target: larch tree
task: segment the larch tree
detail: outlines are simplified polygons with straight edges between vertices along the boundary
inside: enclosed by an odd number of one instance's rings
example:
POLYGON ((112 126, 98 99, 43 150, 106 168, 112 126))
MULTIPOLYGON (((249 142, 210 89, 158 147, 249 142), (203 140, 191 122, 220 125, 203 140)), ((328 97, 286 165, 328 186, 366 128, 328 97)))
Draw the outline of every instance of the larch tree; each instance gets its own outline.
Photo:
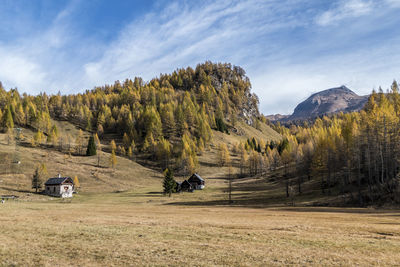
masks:
POLYGON ((131 143, 130 138, 128 136, 126 132, 125 132, 123 136, 123 140, 122 138, 124 148, 127 150, 129 147, 131 143))
POLYGON ((12 114, 10 108, 10 106, 7 106, 3 115, 2 125, 5 130, 6 131, 7 131, 14 128, 14 122, 12 114))
POLYGON ((96 150, 97 158, 97 166, 100 167, 101 153, 101 143, 97 133, 95 133, 94 136, 94 140, 96 145, 97 151, 96 150))
POLYGON ((219 164, 221 167, 224 166, 228 166, 228 165, 230 162, 230 154, 227 145, 224 143, 220 143, 218 147, 218 158, 219 164))
POLYGON ((79 177, 75 175, 73 179, 74 188, 75 192, 77 188, 80 188, 80 183, 78 178, 79 177))
POLYGON ((114 140, 111 140, 110 145, 110 147, 112 151, 116 151, 117 147, 117 146, 114 140))
POLYGON ((82 153, 83 139, 83 131, 81 130, 79 130, 78 134, 75 140, 76 150, 79 155, 83 154, 82 153))
POLYGON ((246 170, 248 163, 248 153, 243 144, 244 143, 240 143, 239 148, 240 152, 240 176, 243 177, 247 174, 246 170))
POLYGON ((115 168, 116 164, 117 164, 117 160, 115 152, 115 150, 112 150, 110 156, 109 160, 111 168, 115 168))
POLYGON ((171 155, 171 146, 170 142, 162 137, 161 138, 157 145, 156 152, 157 157, 161 162, 162 168, 164 169, 168 167, 169 166, 169 162, 171 155))

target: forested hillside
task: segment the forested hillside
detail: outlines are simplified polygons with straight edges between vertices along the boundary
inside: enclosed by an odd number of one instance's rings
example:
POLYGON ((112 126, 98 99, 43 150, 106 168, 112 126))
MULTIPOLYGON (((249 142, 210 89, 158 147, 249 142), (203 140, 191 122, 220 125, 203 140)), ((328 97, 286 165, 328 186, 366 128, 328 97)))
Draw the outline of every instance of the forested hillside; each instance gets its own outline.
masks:
POLYGON ((19 93, 17 89, 6 90, 0 85, 0 118, 2 131, 9 133, 10 140, 20 134, 13 129, 19 127, 32 129, 37 132, 29 142, 31 146, 52 146, 69 153, 84 154, 85 148, 81 133, 73 137, 67 132, 60 131, 54 121, 67 120, 85 131, 93 133, 98 144, 106 144, 104 150, 131 158, 136 153, 148 155, 150 159, 159 162, 163 169, 171 164, 171 159, 176 167, 187 172, 194 171, 198 163, 198 154, 211 143, 213 129, 226 133, 236 132, 235 124, 239 121, 257 128, 266 121, 259 113, 257 96, 250 92, 251 84, 243 69, 229 64, 216 64, 206 62, 194 68, 179 69, 171 74, 164 74, 145 83, 140 77, 133 80, 117 81, 112 85, 105 85, 83 93, 68 95, 48 95, 44 93, 34 96, 19 93), (72 148, 71 143, 77 145, 72 148))
POLYGON ((397 83, 393 83, 390 92, 373 92, 362 111, 321 117, 312 122, 285 126, 278 124, 272 126, 279 134, 270 129, 264 116, 259 113, 257 97, 251 93, 251 84, 243 69, 229 64, 215 64, 207 62, 192 68, 180 69, 170 74, 164 74, 147 82, 137 78, 99 87, 81 94, 65 95, 20 95, 16 89, 6 90, 0 85, 0 119, 2 132, 7 133, 9 145, 15 142, 24 146, 56 149, 66 154, 85 155, 88 136, 93 136, 91 143, 95 142, 99 155, 106 151, 110 155, 109 166, 115 167, 116 155, 144 163, 149 162, 159 170, 172 167, 178 174, 188 175, 199 169, 200 159, 205 163, 203 172, 208 173, 207 168, 226 167, 228 171, 220 177, 257 177, 261 178, 276 177, 287 198, 320 191, 322 195, 337 197, 342 204, 359 205, 394 203, 400 202, 399 192, 400 128, 400 96, 397 83), (66 121, 79 129, 74 131, 63 129, 61 121, 66 121), (29 129, 29 138, 24 137, 19 128, 29 129), (211 156, 216 159, 214 163, 204 160, 211 156), (201 156, 204 150, 208 151, 205 156, 201 156))
POLYGON ((288 127, 284 127, 278 124, 274 128, 288 139, 288 146, 280 155, 281 163, 284 167, 284 177, 286 181, 287 195, 290 196, 289 188, 295 187, 298 194, 302 194, 302 184, 306 181, 318 181, 322 194, 340 196, 344 204, 355 204, 359 205, 393 203, 400 203, 400 181, 399 176, 400 144, 400 96, 397 82, 393 82, 391 89, 385 94, 381 89, 378 93, 374 91, 362 111, 319 118, 310 125, 307 121, 301 125, 292 125, 288 127))

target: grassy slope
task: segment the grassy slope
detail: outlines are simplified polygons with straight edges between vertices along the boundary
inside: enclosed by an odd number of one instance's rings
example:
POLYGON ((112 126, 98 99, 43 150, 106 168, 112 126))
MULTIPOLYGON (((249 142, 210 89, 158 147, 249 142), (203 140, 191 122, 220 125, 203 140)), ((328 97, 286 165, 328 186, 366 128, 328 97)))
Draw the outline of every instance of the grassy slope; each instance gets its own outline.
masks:
MULTIPOLYGON (((63 175, 72 177, 77 176, 80 182, 82 192, 106 192, 130 190, 151 185, 161 185, 162 175, 159 173, 140 165, 135 162, 122 157, 117 157, 117 168, 113 169, 109 168, 109 153, 100 152, 100 167, 97 167, 98 156, 89 157, 68 155, 53 149, 33 148, 28 145, 24 146, 19 146, 17 151, 14 145, 8 145, 5 134, 0 134, 0 152, 1 158, 7 157, 12 160, 17 154, 21 164, 15 164, 7 165, 0 163, 1 168, 0 175, 0 194, 13 194, 18 196, 31 198, 36 196, 29 194, 31 183, 31 178, 33 174, 35 166, 39 163, 45 163, 48 171, 48 177, 53 177, 60 173, 63 175)), ((58 127, 69 133, 75 137, 78 129, 66 122, 58 122, 58 127)), ((28 142, 33 134, 30 130, 24 128, 23 132, 24 138, 24 142, 28 142)), ((86 139, 89 135, 85 133, 86 139)))
MULTIPOLYGON (((122 157, 117 158, 118 163, 115 170, 108 168, 109 164, 109 154, 101 151, 101 167, 97 167, 97 157, 69 156, 65 153, 61 153, 53 149, 35 148, 30 147, 29 143, 34 133, 28 129, 23 129, 24 140, 25 146, 20 146, 17 151, 14 145, 8 145, 6 135, 0 133, 0 156, 4 157, 6 154, 9 159, 14 159, 17 154, 22 164, 1 165, 3 171, 0 171, 0 194, 13 193, 13 194, 26 193, 25 191, 30 191, 30 182, 35 166, 39 163, 45 163, 48 171, 48 176, 54 176, 60 173, 64 175, 73 177, 77 175, 82 186, 81 191, 86 192, 108 192, 112 191, 133 189, 136 187, 151 187, 155 186, 159 188, 161 183, 161 175, 160 170, 155 171, 140 165, 132 161, 122 157)), ((229 135, 214 131, 213 143, 199 158, 200 164, 198 172, 207 179, 210 178, 210 183, 216 186, 223 184, 225 181, 218 181, 213 183, 214 178, 226 178, 227 168, 221 168, 215 164, 217 161, 216 146, 221 142, 227 143, 229 147, 250 137, 267 140, 277 140, 281 137, 267 125, 263 125, 260 131, 241 122, 239 122, 236 127, 239 131, 239 135, 233 133, 229 135)), ((68 122, 62 121, 54 121, 61 133, 71 136, 72 147, 79 130, 74 126, 68 122)), ((85 143, 87 143, 88 133, 84 131, 85 143)), ((179 177, 180 181, 185 177, 179 177)), ((234 169, 235 172, 239 170, 234 169)))

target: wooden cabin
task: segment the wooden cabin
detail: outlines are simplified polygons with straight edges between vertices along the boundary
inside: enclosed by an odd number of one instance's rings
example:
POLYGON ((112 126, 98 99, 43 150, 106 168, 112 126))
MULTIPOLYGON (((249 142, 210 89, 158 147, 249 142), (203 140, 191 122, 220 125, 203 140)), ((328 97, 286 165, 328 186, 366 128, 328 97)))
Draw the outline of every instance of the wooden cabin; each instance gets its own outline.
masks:
POLYGON ((181 182, 176 181, 175 186, 175 192, 180 192, 181 190, 181 182))
POLYGON ((194 173, 188 180, 188 182, 192 185, 193 189, 200 190, 204 189, 205 185, 205 181, 201 176, 196 173, 194 173))
POLYGON ((73 180, 69 177, 61 177, 61 174, 57 177, 48 179, 45 184, 45 194, 56 197, 67 198, 72 197, 73 195, 74 185, 73 180))
POLYGON ((194 189, 192 184, 190 183, 186 180, 184 180, 180 185, 180 190, 179 192, 183 191, 192 192, 193 192, 194 189))

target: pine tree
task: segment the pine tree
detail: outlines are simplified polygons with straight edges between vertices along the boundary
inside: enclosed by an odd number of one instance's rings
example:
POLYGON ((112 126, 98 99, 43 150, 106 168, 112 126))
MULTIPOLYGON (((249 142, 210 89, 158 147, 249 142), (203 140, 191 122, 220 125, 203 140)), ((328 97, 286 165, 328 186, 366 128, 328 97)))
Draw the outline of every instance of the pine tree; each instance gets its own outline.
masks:
POLYGON ((228 130, 226 124, 225 124, 223 119, 221 117, 217 117, 215 120, 217 130, 221 132, 226 133, 224 132, 228 133, 228 130))
POLYGON ((174 179, 174 177, 172 171, 168 168, 164 171, 164 175, 165 177, 163 183, 164 194, 168 194, 169 198, 171 195, 175 190, 176 183, 174 179))
POLYGON ((40 174, 39 167, 36 167, 34 174, 32 178, 32 188, 35 189, 36 194, 39 191, 37 190, 42 188, 41 174, 40 176, 40 174))
POLYGON ((92 156, 96 155, 97 151, 96 148, 95 139, 93 135, 91 136, 90 137, 88 143, 86 154, 86 156, 92 156))

